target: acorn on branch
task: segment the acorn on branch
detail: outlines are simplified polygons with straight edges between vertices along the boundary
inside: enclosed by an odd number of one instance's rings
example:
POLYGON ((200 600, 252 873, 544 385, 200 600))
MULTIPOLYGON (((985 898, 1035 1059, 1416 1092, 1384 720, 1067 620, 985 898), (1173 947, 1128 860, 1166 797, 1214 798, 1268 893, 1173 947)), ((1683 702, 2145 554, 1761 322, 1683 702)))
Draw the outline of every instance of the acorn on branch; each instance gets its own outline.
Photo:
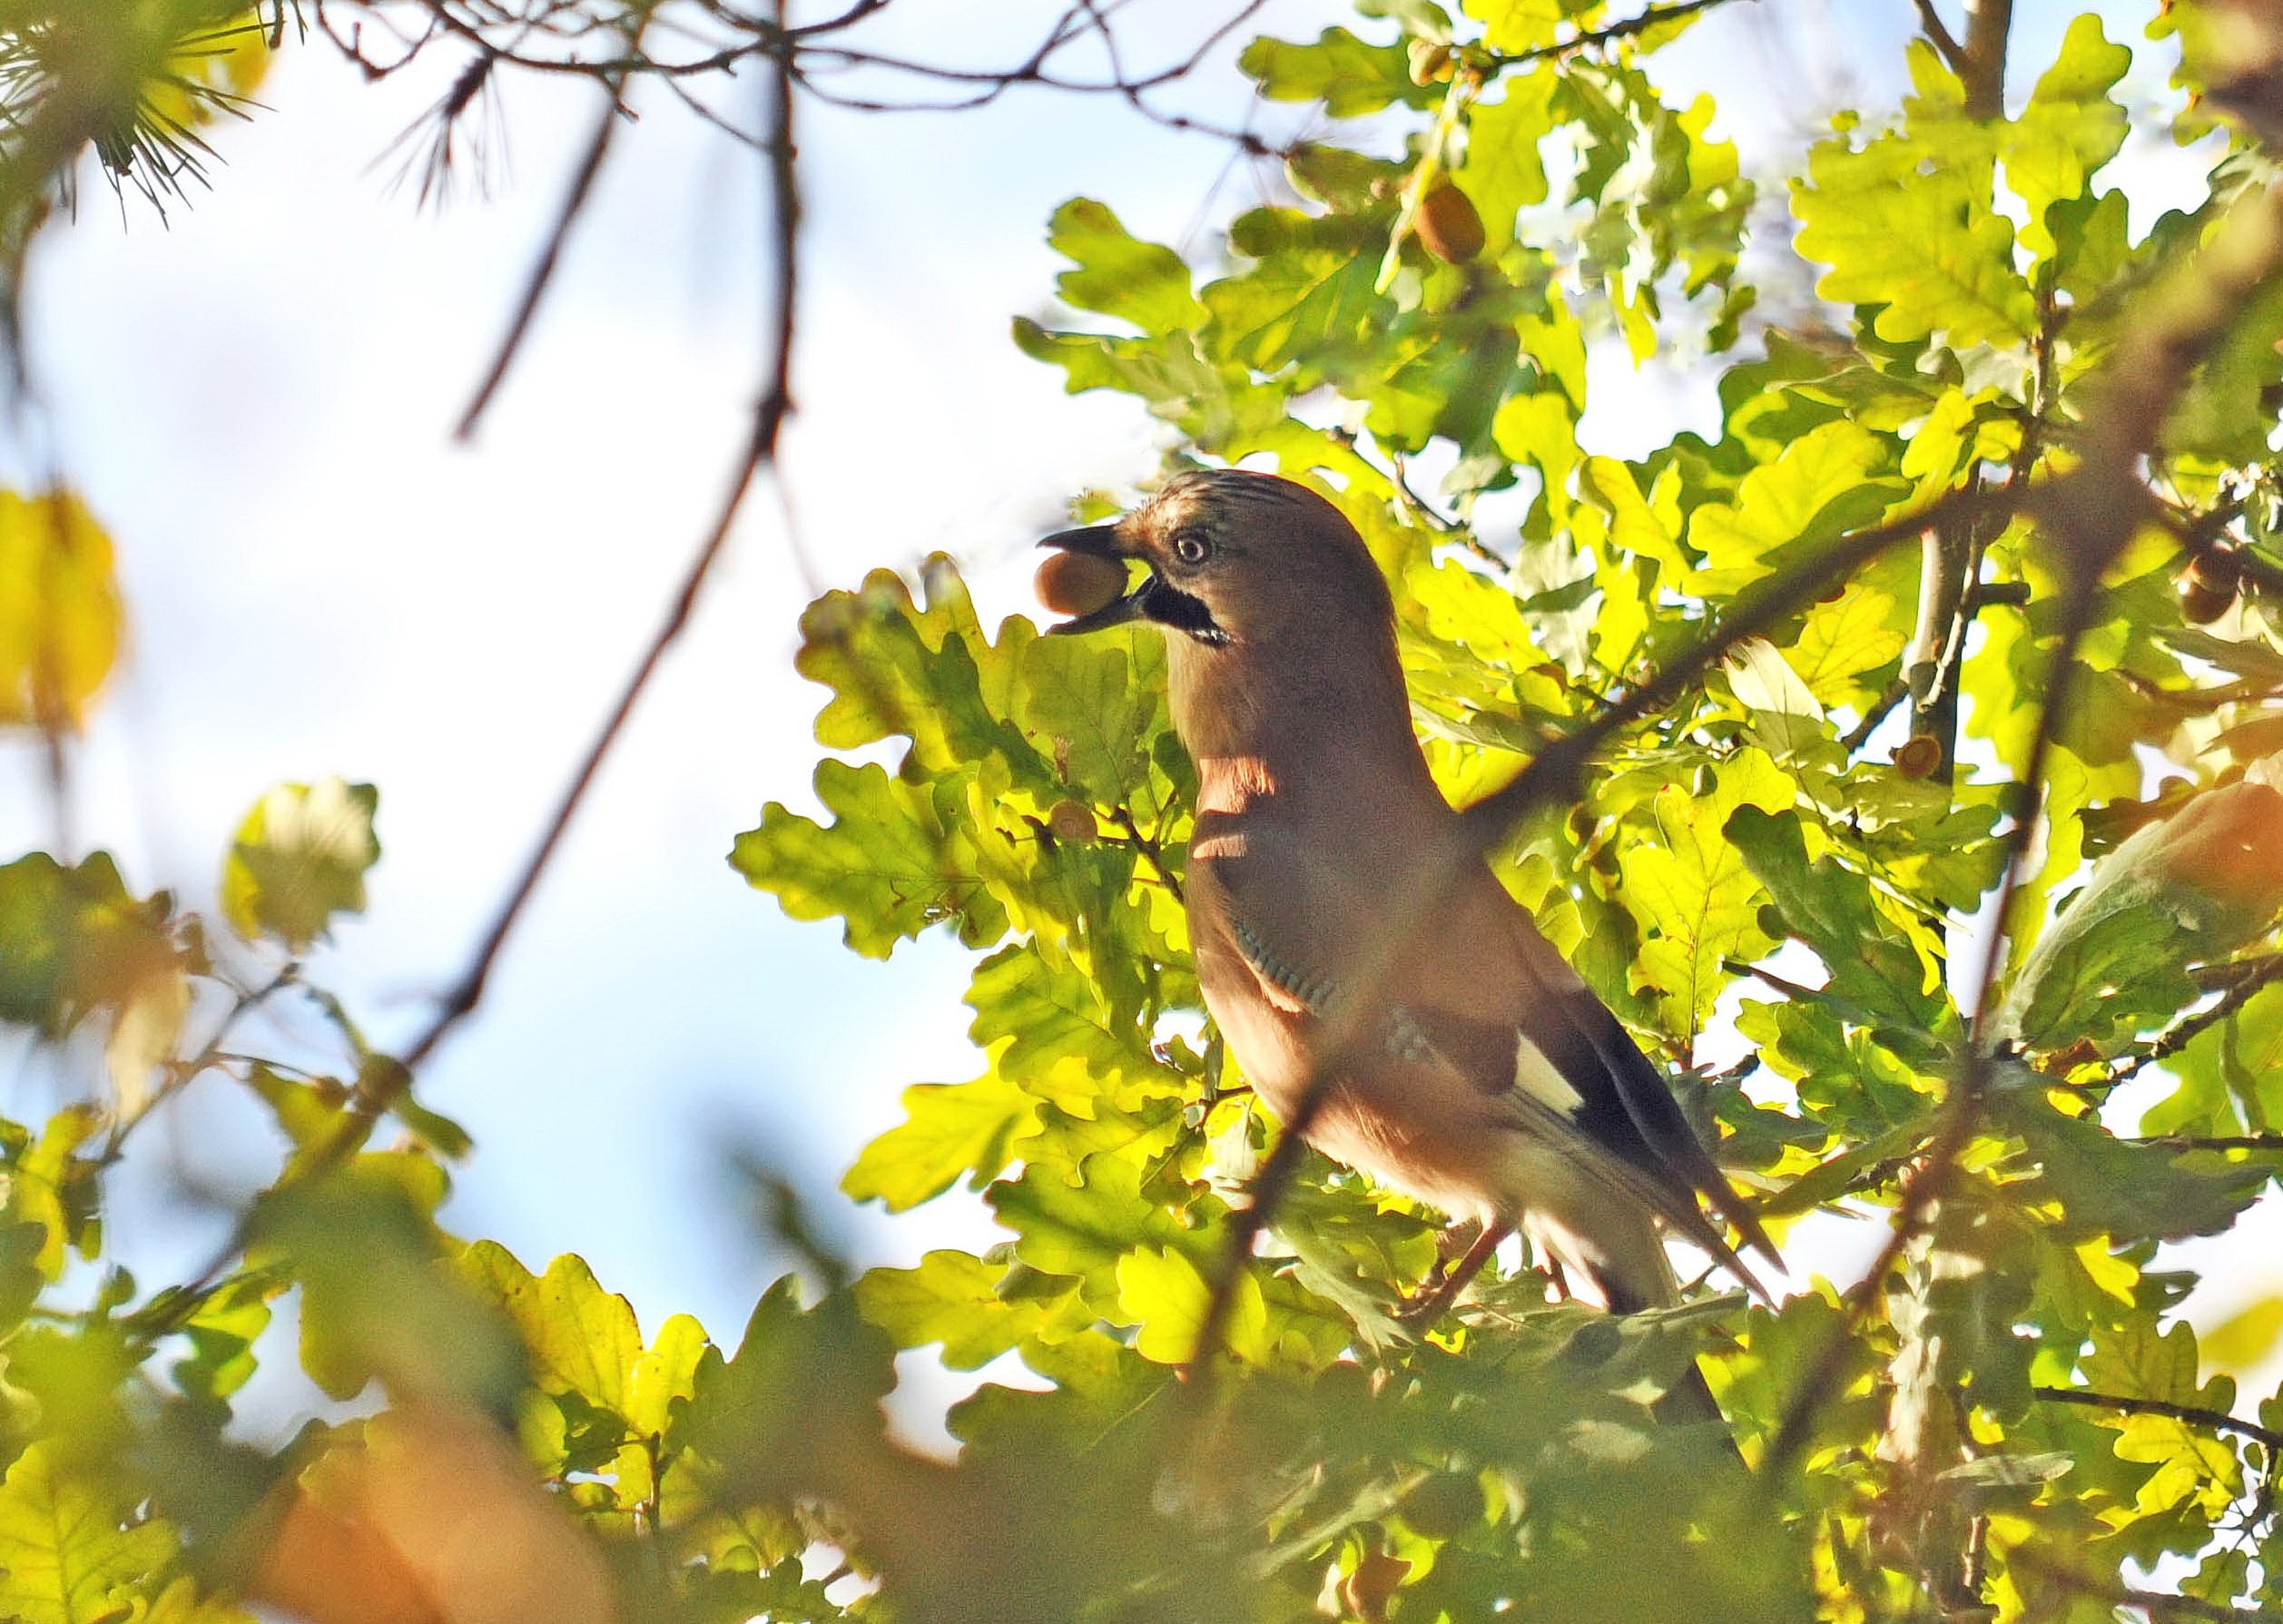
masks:
POLYGON ((2175 578, 2175 591, 2184 621, 2196 625, 2207 625, 2219 619, 2235 604, 2241 583, 2241 570, 2231 547, 2216 546, 2195 556, 2175 578))
POLYGON ((1097 837, 1098 828, 1096 817, 1091 808, 1078 801, 1066 799, 1056 803, 1048 813, 1047 827, 1058 842, 1080 844, 1090 842, 1097 837))
POLYGON ((1436 181, 1421 200, 1414 221, 1414 230, 1421 242, 1438 259, 1455 264, 1471 261, 1481 253, 1486 243, 1485 227, 1471 200, 1458 186, 1447 181, 1436 181))
POLYGON ((1921 733, 1910 736, 1894 749, 1891 759, 1897 770, 1906 778, 1922 780, 1931 777, 1940 767, 1944 753, 1942 743, 1934 736, 1921 733))

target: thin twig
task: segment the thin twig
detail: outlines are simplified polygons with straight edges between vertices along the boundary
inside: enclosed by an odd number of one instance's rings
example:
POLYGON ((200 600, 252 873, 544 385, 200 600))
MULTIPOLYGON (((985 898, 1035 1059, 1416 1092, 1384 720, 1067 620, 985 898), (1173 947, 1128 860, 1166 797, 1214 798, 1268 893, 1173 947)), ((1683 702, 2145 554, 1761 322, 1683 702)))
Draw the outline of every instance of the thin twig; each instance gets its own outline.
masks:
MULTIPOLYGON (((798 303, 798 238, 801 216, 792 133, 793 86, 789 41, 780 52, 770 152, 775 206, 775 291, 772 359, 743 453, 711 525, 685 571, 680 589, 588 749, 467 966, 429 1024, 402 1054, 399 1066, 372 1068, 334 1130, 305 1157, 300 1179, 319 1177, 354 1152, 447 1035, 479 1004, 493 966, 641 696, 669 651, 686 628, 759 473, 774 461, 782 428, 792 409, 791 372, 798 303)), ((252 1235, 251 1213, 205 1269, 173 1297, 172 1313, 151 1316, 148 1334, 165 1334, 211 1291, 252 1235)))
POLYGON ((1529 64, 1624 40, 1658 27, 1728 4, 1730 0, 1687 0, 1681 4, 1649 8, 1640 14, 1555 44, 1491 58, 1499 69, 1529 64))
POLYGON ((2041 1401, 2113 1411, 2123 1414, 2164 1416, 2217 1432, 2232 1433, 2257 1441, 2271 1450, 2283 1451, 2283 1432, 2209 1408, 2163 1400, 2038 1385, 2032 1392, 2041 1401))
POLYGON ((1173 874, 1166 861, 1160 842, 1141 832, 1129 809, 1121 805, 1113 810, 1112 820, 1127 835, 1128 843, 1146 862, 1161 882, 1176 901, 1186 901, 1180 881, 1173 874))
POLYGON ((300 965, 290 960, 268 981, 258 988, 240 989, 204 1045, 195 1054, 169 1066, 167 1077, 138 1109, 115 1120, 96 1160, 105 1166, 118 1160, 125 1143, 137 1127, 199 1076, 227 1057, 225 1043, 240 1020, 280 990, 296 983, 300 965))
POLYGON ((2121 1143, 2161 1147, 2182 1151, 2201 1150, 2215 1151, 2283 1152, 2283 1134, 2254 1134, 2231 1136, 2161 1135, 2123 1137, 2121 1143))
POLYGON ((1910 694, 1908 679, 1899 674, 1891 680, 1877 699, 1868 707, 1860 722, 1839 740, 1842 751, 1850 757, 1861 750, 1871 735, 1902 701, 1910 694))
POLYGON ((453 438, 463 443, 473 438, 477 423, 503 381, 526 337, 544 295, 549 286, 572 227, 584 212, 623 114, 617 82, 605 82, 605 103, 540 253, 529 273, 511 321, 490 365, 453 433, 453 438))
MULTIPOLYGON (((1437 511, 1415 492, 1408 482, 1407 459, 1399 452, 1390 451, 1389 456, 1391 486, 1400 504, 1411 517, 1435 532, 1447 534, 1461 527, 1437 511)), ((1488 553, 1477 543, 1478 550, 1488 553)))
POLYGON ((2129 1080, 2147 1066, 2175 1055, 2206 1029, 2229 1018, 2269 985, 2283 983, 2283 953, 2261 960, 2255 969, 2232 982, 2220 998, 2209 1008, 2185 1017, 2154 1038, 2146 1048, 2111 1073, 2107 1081, 2111 1086, 2129 1080))
POLYGON ((1967 71, 1966 61, 1963 49, 1936 10, 1932 0, 1914 0, 1923 32, 1946 64, 1963 80, 1967 71))
POLYGON ((685 631, 759 471, 773 459, 782 426, 790 410, 790 369, 796 293, 794 242, 799 216, 798 198, 792 194, 791 98, 782 85, 773 147, 778 193, 779 277, 774 359, 769 382, 753 412, 752 431, 713 519, 685 571, 676 595, 595 735, 472 959, 428 1027, 403 1051, 401 1081, 360 1095, 356 1114, 370 1121, 387 1109, 394 1096, 449 1032, 481 1001, 492 968, 592 784, 669 649, 685 631))
POLYGON ((418 1068, 451 1029, 480 1002, 490 969, 595 778, 669 648, 684 632, 759 471, 773 460, 782 425, 791 409, 790 373, 797 298, 797 236, 800 218, 791 124, 792 102, 788 76, 781 71, 776 127, 771 143, 777 203, 777 290, 771 378, 753 414, 752 431, 716 515, 687 569, 673 604, 627 681, 467 968, 429 1027, 400 1057, 408 1071, 418 1068))

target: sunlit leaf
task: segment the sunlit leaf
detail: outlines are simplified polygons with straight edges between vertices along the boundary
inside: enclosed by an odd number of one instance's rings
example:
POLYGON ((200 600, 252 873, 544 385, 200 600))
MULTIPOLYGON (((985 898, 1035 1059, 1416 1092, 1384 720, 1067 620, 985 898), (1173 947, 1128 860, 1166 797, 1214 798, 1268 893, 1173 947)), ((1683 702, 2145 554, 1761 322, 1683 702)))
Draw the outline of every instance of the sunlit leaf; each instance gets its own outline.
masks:
POLYGON ((891 1211, 902 1211, 940 1194, 963 1174, 972 1173, 978 1187, 1002 1172, 1016 1147, 1038 1129, 1036 1097, 995 1072, 968 1084, 920 1084, 907 1089, 902 1097, 907 1120, 871 1141, 844 1176, 841 1187, 851 1198, 881 1200, 891 1211))
POLYGON ((1621 858, 1628 901, 1649 929, 1634 968, 1638 981, 1658 990, 1668 1030, 1692 1040, 1728 980, 1721 965, 1728 958, 1757 959, 1775 945, 1758 928, 1758 910, 1766 893, 1724 832, 1731 813, 1747 803, 1774 813, 1788 810, 1797 794, 1796 783, 1759 751, 1747 750, 1721 767, 1708 795, 1693 795, 1675 785, 1658 792, 1650 810, 1657 838, 1628 847, 1621 858))
POLYGON ((123 612, 115 581, 111 539, 76 497, 64 492, 30 498, 0 490, 0 723, 75 729, 111 671, 123 636, 123 612))
POLYGON ((277 786, 255 804, 237 831, 224 869, 221 893, 225 912, 240 936, 272 936, 298 954, 324 936, 336 916, 361 913, 366 904, 365 875, 381 855, 373 827, 379 792, 369 784, 350 784, 337 777, 277 786))
POLYGON ((0 1485, 0 1609, 28 1624, 90 1624, 126 1614, 130 1587, 152 1581, 174 1555, 177 1540, 163 1523, 133 1520, 88 1481, 72 1473, 50 1445, 35 1442, 16 1457, 0 1485))

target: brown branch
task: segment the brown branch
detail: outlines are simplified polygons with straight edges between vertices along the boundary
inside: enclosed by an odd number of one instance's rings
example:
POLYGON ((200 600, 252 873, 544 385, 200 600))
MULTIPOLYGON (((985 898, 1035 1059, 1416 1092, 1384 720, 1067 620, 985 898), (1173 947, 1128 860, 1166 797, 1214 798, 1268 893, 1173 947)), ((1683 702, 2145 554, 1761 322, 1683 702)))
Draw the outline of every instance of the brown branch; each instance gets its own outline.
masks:
POLYGON ((542 299, 550 284, 572 226, 584 212, 623 114, 617 82, 605 83, 605 103, 540 253, 531 270, 507 332, 490 365, 452 435, 457 441, 467 442, 520 349, 542 299))
POLYGON ((2008 832, 2003 876, 1993 911, 2000 928, 1989 931, 1974 985, 1973 1024, 1936 1133, 1903 1186, 1892 1232, 1871 1268, 1848 1295, 1841 1321, 1789 1403, 1762 1462, 1762 1481, 1772 1486, 1804 1448, 1816 1421, 1836 1393, 1846 1355, 1869 1305, 1914 1240, 1922 1233, 1957 1173, 1957 1161, 1977 1128, 1994 1058, 1992 1046, 1994 991, 2007 945, 2021 937, 2022 921, 2015 918, 2028 877, 2032 842, 2044 799, 2047 758, 2074 697, 2080 674, 2076 653, 2091 619, 2101 574, 2090 546, 2069 551, 2070 572, 2060 635, 2046 678, 2046 693, 2020 783, 2028 797, 2008 832))
POLYGON ((1956 1171, 1957 1159, 1970 1139, 1979 1114, 1980 1081, 1971 1059, 1946 1099, 1937 1130, 1903 1185, 1894 1226, 1869 1269, 1847 1295, 1843 1318, 1790 1400, 1758 1466, 1758 1477, 1766 1493, 1804 1449, 1814 1426, 1838 1391, 1857 1332, 1871 1302, 1924 1227, 1956 1171))
POLYGON ((2255 292, 2283 270, 2283 198, 2277 188, 2240 200, 2202 250, 2176 264, 2138 302, 2148 313, 2091 381, 2081 464, 2040 488, 2009 480, 2007 497, 2032 497, 2031 509, 2062 554, 2067 577, 2060 637, 2047 679, 2047 694, 2020 782, 2030 798, 2009 832, 2007 855, 1995 910, 2001 928, 1989 933, 1974 988, 1973 1029, 1940 1129, 1904 1188, 1890 1239, 1849 1301, 1845 1314, 1789 1406, 1762 1468, 1769 1483, 1803 1447, 1815 1418, 1832 1395, 1860 1317, 1953 1176, 1955 1158, 1971 1137, 1992 1062, 1993 994, 2008 944, 2020 938, 2019 905, 2051 748, 2080 677, 2076 651, 2090 620, 2101 574, 2119 555, 2151 507, 2135 472, 2190 371, 2230 329, 2255 292))
POLYGON ((2052 1581, 2071 1595, 2098 1599, 2112 1609, 2122 1608, 2142 1612, 2151 1619, 2186 1619, 2223 1621, 2227 1624, 2274 1624, 2279 1615, 2260 1607, 2240 1609, 2200 1598, 2150 1590, 2118 1583, 2111 1576, 2090 1573, 2052 1560, 2029 1543, 2012 1547, 2006 1559, 2011 1567, 2052 1581))
POLYGON ((1948 67, 1963 80, 1968 71, 1964 52, 1936 10, 1932 0, 1914 0, 1922 31, 1948 67))
POLYGON ((2006 61, 2013 0, 1966 0, 1966 28, 1958 63, 1953 64, 1959 70, 1966 90, 1966 111, 1973 117, 1988 120, 2003 116, 2006 61))
POLYGON ((2120 1586, 2099 1593, 2112 1597, 2117 1605, 2146 1613, 2152 1619, 2190 1619, 2201 1620, 2223 1620, 2229 1624, 2274 1624, 2279 1616, 2271 1609, 2257 1607, 2239 1609, 2181 1594, 2152 1591, 2128 1586, 2120 1586))
POLYGON ((1617 43, 1669 23, 1717 8, 1730 0, 1684 0, 1684 3, 1649 8, 1631 17, 1572 37, 1569 40, 1519 53, 1492 56, 1495 71, 1533 64, 1606 44, 1617 43))
POLYGON ((2126 1415, 2150 1415, 2166 1417, 2217 1432, 2232 1433, 2254 1440, 2275 1451, 2283 1451, 2283 1432, 2212 1409, 2158 1399, 2104 1393, 2091 1391, 2038 1386, 2032 1389, 2033 1395, 2041 1401, 2113 1411, 2126 1415))
POLYGON ((1880 695, 1866 710, 1859 723, 1838 741, 1844 753, 1851 757, 1862 749, 1871 735, 1902 701, 1910 695, 1910 686, 1906 678, 1899 674, 1891 680, 1880 695))
POLYGON ((1843 536, 1757 586, 1707 628, 1703 637, 1645 684, 1606 706, 1591 721, 1550 743, 1513 781, 1461 814, 1469 842, 1478 856, 1495 849, 1525 814, 1541 805, 1574 800, 1582 793, 1584 767, 1619 730, 1670 704, 1737 645, 1763 634, 1890 547, 1931 526, 2012 508, 2012 500, 1990 493, 1957 490, 1904 517, 1843 536))
POLYGON ((1141 832, 1129 809, 1120 804, 1112 812, 1113 822, 1124 832, 1131 847, 1146 861, 1160 881, 1177 902, 1186 901, 1181 882, 1172 872, 1165 859, 1161 842, 1141 832))
POLYGON ((2187 1016, 2153 1039, 2146 1048, 2111 1074, 2107 1082, 2111 1086, 2127 1080, 2149 1065, 2178 1053, 2203 1031, 2233 1015, 2267 987, 2283 981, 2283 953, 2258 960, 2251 969, 2232 981, 2220 998, 2209 1008, 2187 1016))
POLYGON ((2162 1147, 2182 1151, 2201 1150, 2217 1151, 2283 1152, 2283 1134, 2254 1134, 2235 1136, 2209 1136, 2168 1135, 2124 1137, 2122 1143, 2162 1147))

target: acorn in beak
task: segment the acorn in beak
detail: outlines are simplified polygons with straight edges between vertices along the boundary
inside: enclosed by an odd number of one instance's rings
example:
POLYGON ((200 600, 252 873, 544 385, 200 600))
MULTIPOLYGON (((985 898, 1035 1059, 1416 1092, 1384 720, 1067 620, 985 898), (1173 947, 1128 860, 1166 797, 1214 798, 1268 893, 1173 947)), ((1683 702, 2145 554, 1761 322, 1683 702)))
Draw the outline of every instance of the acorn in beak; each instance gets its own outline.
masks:
POLYGON ((1131 621, 1146 615, 1147 596, 1157 583, 1154 574, 1145 576, 1128 590, 1126 561, 1131 556, 1115 525, 1106 525, 1063 531, 1044 538, 1038 546, 1055 551, 1041 565, 1034 580, 1038 600, 1049 611, 1072 617, 1048 628, 1050 634, 1082 634, 1131 621))

